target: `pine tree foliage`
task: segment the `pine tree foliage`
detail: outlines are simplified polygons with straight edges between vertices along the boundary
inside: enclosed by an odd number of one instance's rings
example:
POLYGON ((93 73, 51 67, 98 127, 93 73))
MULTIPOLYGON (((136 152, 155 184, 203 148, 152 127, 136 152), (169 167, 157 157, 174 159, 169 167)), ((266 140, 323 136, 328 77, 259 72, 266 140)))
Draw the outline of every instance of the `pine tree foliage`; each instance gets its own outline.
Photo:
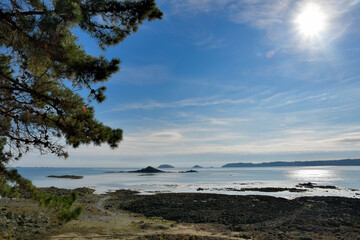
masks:
MULTIPOLYGON (((30 193, 32 198, 40 203, 40 205, 48 207, 53 208, 57 216, 60 221, 68 221, 77 218, 81 214, 82 210, 81 206, 73 207, 73 206, 77 199, 77 194, 74 192, 69 196, 60 197, 45 193, 36 188, 30 181, 24 178, 18 173, 16 169, 9 170, 5 168, 3 164, 0 164, 0 196, 10 198, 18 198, 20 195, 20 191, 30 193)), ((1 154, 2 149, 0 149, 1 154)))
POLYGON ((77 147, 82 144, 92 144, 99 145, 105 143, 115 148, 122 139, 122 129, 113 129, 104 125, 94 118, 94 109, 91 105, 93 101, 100 102, 105 100, 105 87, 101 84, 108 80, 112 74, 118 71, 120 60, 116 58, 109 60, 102 56, 92 56, 87 54, 77 42, 77 38, 73 33, 75 28, 80 29, 94 38, 102 49, 118 44, 131 34, 137 31, 139 25, 146 21, 161 19, 162 13, 156 6, 155 0, 1 0, 0 5, 0 169, 0 194, 10 196, 23 182, 13 173, 5 168, 11 159, 19 159, 24 153, 37 148, 42 154, 49 153, 66 158, 68 155, 63 144, 77 147), (86 100, 75 92, 87 90, 89 94, 86 100), (12 181, 18 184, 5 184, 12 181))

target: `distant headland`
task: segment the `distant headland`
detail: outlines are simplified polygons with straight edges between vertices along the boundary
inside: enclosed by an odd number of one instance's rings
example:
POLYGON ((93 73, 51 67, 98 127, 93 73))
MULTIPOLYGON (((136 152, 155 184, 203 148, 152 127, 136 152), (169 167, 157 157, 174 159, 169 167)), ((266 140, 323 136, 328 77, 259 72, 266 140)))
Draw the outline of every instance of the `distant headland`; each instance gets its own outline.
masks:
POLYGON ((229 163, 222 166, 223 168, 234 167, 285 167, 306 166, 360 166, 360 159, 343 159, 341 160, 328 160, 306 161, 295 161, 291 162, 279 161, 272 162, 254 163, 245 163, 241 162, 237 163, 229 163))

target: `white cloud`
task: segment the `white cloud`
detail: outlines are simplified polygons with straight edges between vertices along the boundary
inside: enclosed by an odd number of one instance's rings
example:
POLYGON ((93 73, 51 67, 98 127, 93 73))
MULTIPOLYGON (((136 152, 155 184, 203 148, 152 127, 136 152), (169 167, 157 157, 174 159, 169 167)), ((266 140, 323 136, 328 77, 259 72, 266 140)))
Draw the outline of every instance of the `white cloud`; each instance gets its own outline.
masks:
POLYGON ((336 152, 357 151, 359 147, 360 131, 350 136, 344 132, 351 129, 341 128, 335 130, 331 130, 316 128, 302 130, 292 129, 283 131, 279 136, 275 137, 264 136, 264 140, 252 138, 250 135, 245 136, 223 131, 214 131, 210 128, 205 131, 197 131, 193 127, 186 129, 169 129, 158 132, 154 130, 135 134, 126 138, 117 150, 111 150, 107 147, 83 147, 69 151, 72 157, 88 155, 90 156, 109 157, 153 157, 176 156, 183 156, 195 154, 273 154, 291 154, 327 152, 336 152))
POLYGON ((156 157, 177 156, 177 157, 194 154, 210 155, 215 154, 231 154, 235 155, 258 154, 304 154, 357 151, 359 149, 360 127, 355 124, 356 119, 348 119, 352 107, 358 108, 356 104, 359 94, 359 88, 351 87, 351 89, 340 91, 336 89, 326 89, 325 94, 320 91, 301 91, 301 90, 276 93, 276 91, 269 90, 257 93, 253 96, 242 99, 234 99, 214 97, 204 98, 190 98, 168 103, 153 102, 146 104, 131 105, 119 110, 136 109, 181 108, 181 111, 167 111, 166 116, 159 116, 158 120, 162 120, 161 124, 145 126, 135 130, 126 136, 118 151, 99 151, 98 155, 105 154, 122 157, 138 157, 151 156, 156 157), (239 108, 234 106, 235 111, 228 111, 220 113, 212 111, 206 112, 196 112, 196 109, 188 109, 187 106, 211 106, 223 104, 240 104, 243 103, 253 103, 252 107, 239 108), (342 125, 343 119, 347 119, 347 124, 342 125), (282 111, 284 107, 287 111, 282 111))
MULTIPOLYGON (((174 161, 178 159, 187 159, 187 156, 197 155, 204 159, 215 155, 219 157, 218 161, 220 165, 226 156, 258 156, 259 161, 265 156, 272 156, 309 154, 305 160, 314 155, 320 153, 324 156, 329 153, 346 158, 350 156, 346 153, 358 151, 360 142, 360 125, 353 124, 330 126, 323 122, 317 122, 307 121, 294 124, 292 119, 283 118, 289 114, 272 113, 259 117, 244 119, 233 115, 228 117, 181 114, 189 118, 189 122, 185 122, 176 126, 164 123, 158 126, 145 126, 125 133, 124 139, 118 149, 112 150, 106 145, 98 147, 90 146, 82 146, 76 149, 69 149, 71 161, 56 160, 55 162, 44 162, 45 165, 56 164, 60 165, 73 164, 102 164, 107 161, 114 166, 121 164, 128 159, 127 165, 131 167, 138 165, 142 166, 163 159, 170 159, 174 161), (76 159, 85 159, 77 163, 76 159)), ((294 116, 302 118, 302 114, 294 116)))
POLYGON ((249 0, 247 1, 238 1, 232 5, 229 9, 230 13, 230 18, 233 22, 241 24, 244 23, 248 23, 258 28, 265 28, 273 24, 283 23, 287 14, 289 14, 289 8, 292 1, 288 0, 263 1, 253 0, 249 0))
POLYGON ((200 116, 196 116, 196 119, 198 119, 198 121, 204 122, 204 123, 212 125, 229 126, 233 126, 236 124, 251 121, 251 119, 247 118, 227 117, 229 118, 219 117, 212 117, 200 116))
POLYGON ((159 142, 165 141, 163 142, 175 141, 179 140, 183 137, 182 136, 178 131, 163 131, 159 132, 156 132, 151 134, 149 138, 152 141, 161 141, 159 142))

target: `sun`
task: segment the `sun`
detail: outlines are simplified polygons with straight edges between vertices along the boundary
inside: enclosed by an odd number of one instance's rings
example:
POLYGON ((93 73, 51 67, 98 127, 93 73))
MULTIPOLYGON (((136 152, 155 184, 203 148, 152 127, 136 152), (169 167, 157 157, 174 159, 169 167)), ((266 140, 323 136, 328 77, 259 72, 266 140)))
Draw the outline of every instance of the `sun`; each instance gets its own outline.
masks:
POLYGON ((321 8, 320 6, 314 3, 309 3, 303 7, 296 17, 294 22, 297 29, 300 35, 306 38, 309 38, 320 37, 322 33, 326 30, 327 17, 325 13, 321 8))

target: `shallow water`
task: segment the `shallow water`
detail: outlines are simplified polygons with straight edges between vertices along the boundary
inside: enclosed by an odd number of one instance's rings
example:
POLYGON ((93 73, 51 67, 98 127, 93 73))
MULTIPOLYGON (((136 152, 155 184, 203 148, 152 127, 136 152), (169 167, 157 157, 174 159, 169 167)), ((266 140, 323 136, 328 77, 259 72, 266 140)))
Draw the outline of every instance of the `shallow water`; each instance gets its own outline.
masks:
POLYGON ((136 169, 112 168, 17 168, 20 173, 25 177, 32 180, 33 184, 39 187, 48 187, 52 186, 71 189, 79 187, 89 187, 95 189, 97 193, 102 193, 119 189, 132 189, 141 191, 143 193, 151 193, 160 191, 169 192, 197 192, 198 188, 206 189, 200 192, 205 192, 231 194, 260 194, 291 198, 302 196, 324 195, 353 197, 360 198, 360 192, 353 189, 360 189, 360 167, 320 166, 322 167, 281 167, 259 168, 205 168, 197 169, 198 173, 179 173, 179 171, 185 171, 190 169, 176 168, 165 170, 172 173, 145 174, 133 173, 105 173, 105 171, 127 171, 136 169), (239 189, 243 188, 276 187, 284 187, 293 188, 299 183, 305 183, 310 182, 320 185, 329 185, 336 186, 340 189, 309 189, 309 191, 300 193, 294 193, 286 191, 271 193, 252 191, 241 192, 237 191, 230 191, 225 188, 239 189), (82 179, 68 179, 48 178, 47 175, 80 175, 85 177, 82 179))

